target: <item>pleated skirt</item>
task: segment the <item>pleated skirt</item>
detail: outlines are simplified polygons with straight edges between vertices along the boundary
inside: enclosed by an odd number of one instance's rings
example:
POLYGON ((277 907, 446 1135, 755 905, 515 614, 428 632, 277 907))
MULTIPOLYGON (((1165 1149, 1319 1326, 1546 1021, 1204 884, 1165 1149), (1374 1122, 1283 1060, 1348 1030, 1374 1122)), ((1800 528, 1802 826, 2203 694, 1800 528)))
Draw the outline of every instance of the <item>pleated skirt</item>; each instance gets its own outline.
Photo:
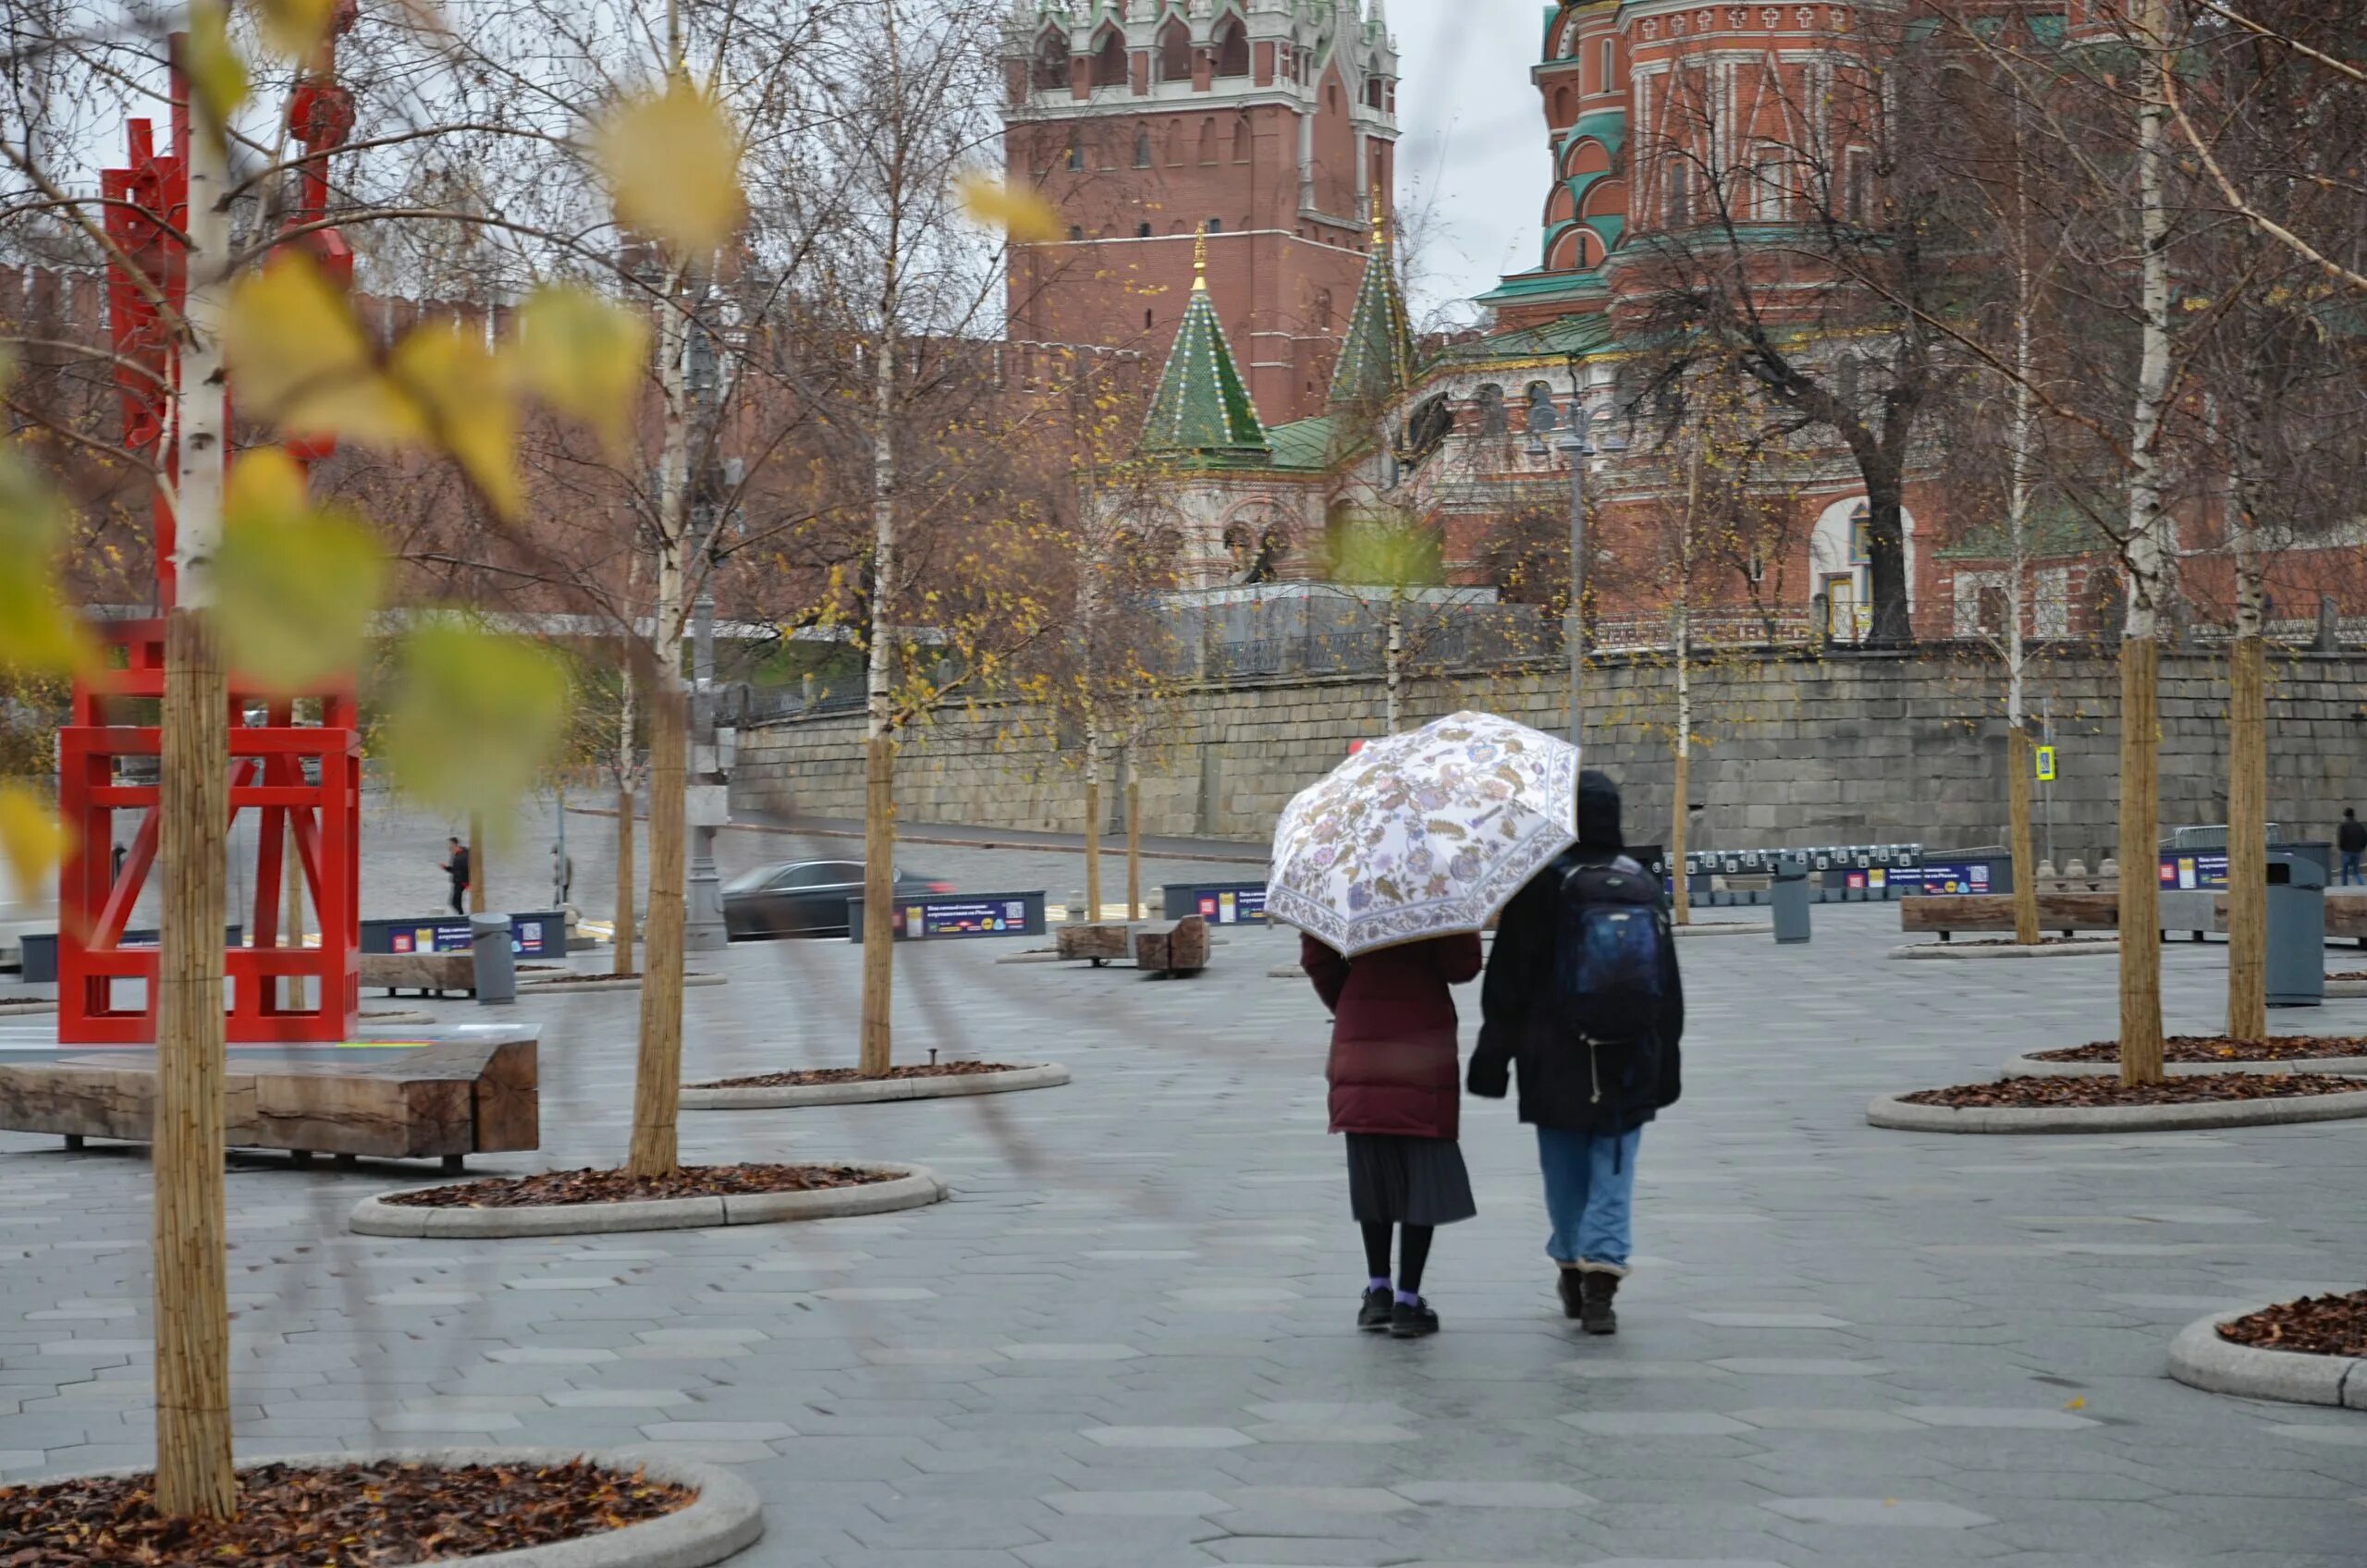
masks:
POLYGON ((1345 1136, 1352 1214, 1356 1221, 1435 1226, 1472 1219, 1478 1211, 1467 1171, 1457 1141, 1392 1134, 1348 1133, 1345 1136))

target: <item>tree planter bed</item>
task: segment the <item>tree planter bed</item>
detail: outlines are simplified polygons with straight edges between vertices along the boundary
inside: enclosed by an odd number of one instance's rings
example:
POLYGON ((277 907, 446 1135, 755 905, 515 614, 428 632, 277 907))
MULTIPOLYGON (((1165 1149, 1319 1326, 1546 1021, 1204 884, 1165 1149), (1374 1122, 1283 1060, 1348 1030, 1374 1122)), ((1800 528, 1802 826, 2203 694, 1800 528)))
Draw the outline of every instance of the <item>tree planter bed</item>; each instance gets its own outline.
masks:
POLYGON ((1772 934, 1774 928, 1772 922, 1748 922, 1710 921, 1671 926, 1676 937, 1719 937, 1772 934))
POLYGON ((2044 937, 2037 946, 2015 943, 2008 938, 1907 944, 1891 949, 1888 957, 1896 960, 1967 961, 2079 957, 2117 954, 2118 937, 2044 937))
MULTIPOLYGON (((2165 1040, 2165 1069, 2173 1077, 2233 1072, 2285 1072, 2299 1071, 2316 1073, 2367 1074, 2367 1037, 2297 1035, 2276 1036, 2266 1042, 2239 1044, 2217 1035, 2179 1035, 2165 1040)), ((2117 1072, 2117 1042, 2106 1041, 2016 1057, 2003 1066, 2005 1076, 2094 1076, 2117 1072)))
POLYGON ((2203 1318, 2189 1326, 2173 1341, 2169 1358, 2171 1376, 2190 1386, 2236 1396, 2367 1410, 2367 1290, 2344 1294, 2315 1297, 2203 1318))
POLYGON ((2225 1073, 2173 1077, 2162 1084, 2125 1087, 2105 1075, 2035 1075, 1877 1097, 1869 1107, 1868 1120, 1874 1126, 1899 1130, 1985 1133, 2031 1133, 2168 1130, 2306 1122, 2367 1116, 2367 1085, 2337 1075, 2312 1072, 2225 1073))
POLYGON ((684 1109, 750 1109, 871 1103, 993 1094, 1065 1084, 1071 1079, 1067 1068, 1054 1064, 1018 1065, 963 1061, 892 1068, 885 1077, 865 1078, 852 1069, 826 1069, 757 1075, 685 1086, 681 1102, 684 1109))
POLYGON ((357 1233, 414 1237, 512 1237, 702 1228, 865 1215, 918 1207, 943 1199, 945 1185, 925 1167, 905 1164, 843 1163, 828 1165, 770 1165, 685 1166, 668 1177, 644 1182, 617 1170, 583 1170, 461 1183, 381 1194, 362 1200, 349 1219, 357 1233))
POLYGON ((2330 999, 2351 999, 2367 998, 2367 972, 2349 972, 2330 973, 2325 976, 2324 996, 2330 999))
MULTIPOLYGON (((519 981, 520 995, 531 993, 540 995, 640 989, 644 976, 637 973, 625 975, 605 974, 595 973, 568 973, 519 981)), ((720 986, 726 983, 726 975, 693 973, 684 974, 681 984, 686 987, 720 986)))
POLYGON ((124 1471, 0 1488, 0 1560, 14 1568, 78 1568, 138 1563, 153 1568, 387 1568, 414 1563, 459 1563, 483 1568, 704 1568, 738 1553, 762 1535, 761 1504, 748 1484, 717 1468, 650 1456, 518 1449, 319 1454, 247 1467, 240 1472, 239 1520, 215 1525, 161 1520, 153 1513, 153 1471, 124 1471))

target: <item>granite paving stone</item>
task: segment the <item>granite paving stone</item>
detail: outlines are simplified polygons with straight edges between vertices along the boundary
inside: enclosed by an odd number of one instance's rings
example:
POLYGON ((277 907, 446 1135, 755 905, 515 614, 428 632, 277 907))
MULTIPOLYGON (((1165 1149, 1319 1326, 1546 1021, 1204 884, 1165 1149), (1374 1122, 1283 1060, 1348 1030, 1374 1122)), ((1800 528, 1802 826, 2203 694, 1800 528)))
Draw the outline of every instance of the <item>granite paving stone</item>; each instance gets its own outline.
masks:
MULTIPOLYGON (((1069 1086, 1002 1096, 682 1119, 686 1159, 917 1159, 952 1182, 954 1201, 891 1217, 613 1238, 408 1242, 346 1234, 352 1200, 426 1174, 243 1162, 229 1189, 239 1303, 232 1395, 241 1452, 498 1442, 651 1448, 736 1466, 767 1497, 773 1528, 733 1568, 1210 1568, 1216 1564, 1553 1568, 2367 1568, 2367 1416, 2216 1398, 2163 1376, 2168 1337, 2203 1312, 2361 1283, 2367 1207, 2326 1196, 2367 1191, 2367 1143, 2343 1123, 2102 1139, 1919 1137, 1865 1126, 1870 1094, 1987 1077, 2005 1055, 2111 1034, 2113 966, 1897 965, 1895 908, 1821 905, 1812 943, 1687 942, 1686 1095, 1642 1139, 1635 1259, 1615 1339, 1587 1340, 1558 1313, 1530 1138, 1507 1104, 1467 1103, 1463 1141, 1482 1212, 1439 1233, 1426 1283, 1446 1331, 1410 1345, 1353 1327, 1363 1270, 1338 1142, 1324 1132, 1324 1012, 1307 986, 1261 977, 1294 956, 1286 934, 1230 929, 1203 978, 1152 986, 1104 972, 992 963, 1018 942, 924 943, 898 949, 898 1055, 947 1047, 1064 1061, 1069 1086)), ((0 1133, 0 1476, 11 1481, 152 1459, 145 1161, 0 1133)), ((730 983, 688 992, 685 1078, 852 1061, 858 951, 840 942, 738 946, 700 959, 730 983)), ((516 1003, 544 1025, 545 1150, 472 1161, 488 1174, 614 1161, 628 1135, 636 997, 598 993, 516 1003)), ((1072 888, 1078 863, 1051 851, 928 849, 926 869, 968 886, 1072 888)), ((2224 1011, 2224 949, 2171 944, 2164 986, 2169 1027, 2203 1033, 2224 1011)), ((726 875, 793 851, 783 836, 729 831, 718 841, 726 875)), ((414 815, 402 839, 371 826, 372 865, 414 858, 447 829, 414 815)), ((613 842, 613 823, 572 817, 570 842, 613 842)), ((2275 1027, 2355 1028, 2336 1005, 2275 1027)), ((424 1004, 454 1023, 483 1015, 457 1000, 424 1004)))

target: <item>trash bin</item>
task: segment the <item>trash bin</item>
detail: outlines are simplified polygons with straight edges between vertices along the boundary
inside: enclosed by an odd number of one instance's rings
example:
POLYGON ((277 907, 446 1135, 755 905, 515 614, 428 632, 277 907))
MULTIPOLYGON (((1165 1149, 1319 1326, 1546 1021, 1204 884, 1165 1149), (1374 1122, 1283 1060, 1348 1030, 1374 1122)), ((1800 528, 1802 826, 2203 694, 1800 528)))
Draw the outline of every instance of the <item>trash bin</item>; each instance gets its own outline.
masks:
POLYGON ((2267 1005, 2274 1007, 2321 1006, 2324 996, 2324 870, 2312 855, 2281 849, 2268 852, 2266 900, 2265 986, 2267 1005))
POLYGON ((472 966, 479 1005, 514 1002, 516 994, 516 972, 511 933, 511 917, 505 913, 482 913, 470 914, 472 966))
POLYGON ((1807 943, 1810 938, 1810 891, 1806 863, 1797 857, 1784 856, 1776 861, 1770 883, 1775 941, 1779 944, 1807 943))

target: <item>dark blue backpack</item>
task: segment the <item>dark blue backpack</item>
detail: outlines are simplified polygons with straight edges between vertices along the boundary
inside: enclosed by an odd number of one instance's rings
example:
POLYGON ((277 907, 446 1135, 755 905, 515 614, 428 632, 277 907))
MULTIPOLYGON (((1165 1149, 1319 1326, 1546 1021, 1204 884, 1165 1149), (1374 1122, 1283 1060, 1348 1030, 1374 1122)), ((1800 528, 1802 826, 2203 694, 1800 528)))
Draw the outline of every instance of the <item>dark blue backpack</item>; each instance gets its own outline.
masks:
POLYGON ((1652 1035, 1662 1011, 1664 974, 1673 939, 1656 880, 1634 862, 1622 857, 1608 863, 1580 864, 1564 873, 1559 885, 1552 966, 1554 1010, 1565 1036, 1574 1043, 1613 1044, 1643 1041, 1652 1035))

